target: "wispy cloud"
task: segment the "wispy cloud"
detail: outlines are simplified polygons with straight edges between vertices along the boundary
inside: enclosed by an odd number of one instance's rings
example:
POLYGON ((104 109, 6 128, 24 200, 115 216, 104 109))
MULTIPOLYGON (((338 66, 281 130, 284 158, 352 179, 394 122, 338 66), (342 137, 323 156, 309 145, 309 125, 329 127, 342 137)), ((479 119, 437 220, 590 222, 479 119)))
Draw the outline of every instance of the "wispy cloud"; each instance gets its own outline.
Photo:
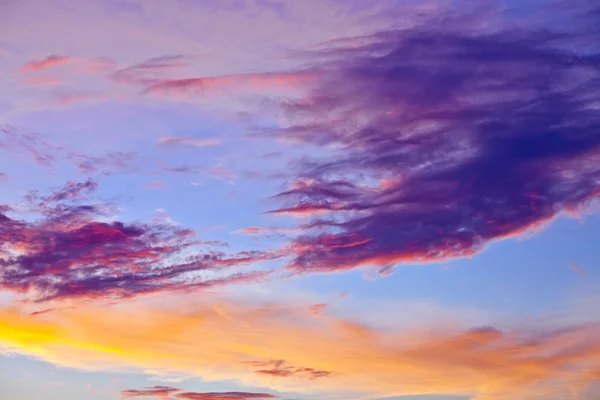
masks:
POLYGON ((164 386, 155 386, 139 390, 124 390, 120 392, 123 399, 129 399, 139 397, 151 397, 162 398, 171 397, 176 399, 189 400, 237 400, 270 399, 278 397, 273 395, 264 393, 238 392, 196 392, 182 391, 182 389, 164 386))
POLYGON ((73 62, 73 59, 71 57, 55 55, 51 55, 41 60, 33 60, 28 62, 21 67, 21 73, 32 73, 37 72, 61 65, 65 65, 73 62))
POLYGON ((478 254, 488 243, 542 227, 561 213, 583 208, 600 195, 600 118, 596 100, 600 95, 600 73, 597 50, 578 51, 579 45, 600 36, 600 27, 588 18, 599 11, 584 1, 573 2, 572 28, 554 32, 551 26, 514 28, 499 21, 487 31, 482 29, 476 16, 441 11, 428 22, 405 29, 380 32, 355 45, 313 52, 322 73, 309 97, 300 101, 285 101, 280 108, 288 120, 285 128, 275 130, 275 136, 318 146, 332 146, 332 158, 303 163, 296 174, 310 183, 279 194, 286 206, 269 213, 315 216, 312 226, 338 233, 304 233, 294 244, 299 251, 290 268, 300 271, 322 271, 343 270, 365 265, 384 265, 405 262, 428 262, 478 254), (364 181, 384 182, 380 185, 364 186, 364 181))
POLYGON ((121 390, 120 394, 124 399, 128 399, 140 397, 158 397, 163 398, 168 397, 173 394, 182 390, 181 389, 165 386, 154 386, 141 389, 121 390))
POLYGON ((183 78, 179 79, 165 80, 151 85, 146 88, 145 93, 151 95, 164 97, 185 98, 192 96, 198 96, 209 93, 217 93, 220 91, 233 91, 237 93, 245 91, 250 91, 254 93, 259 93, 266 90, 295 89, 302 89, 316 78, 314 73, 301 71, 292 73, 283 72, 248 74, 230 75, 215 77, 183 78))
MULTIPOLYGON (((244 383, 288 391, 306 391, 308 381, 313 395, 334 391, 347 394, 346 398, 365 397, 433 394, 444 395, 465 395, 476 399, 497 400, 508 398, 563 400, 570 393, 583 398, 595 393, 600 365, 600 329, 597 323, 575 323, 545 318, 543 323, 519 319, 505 326, 479 326, 457 321, 431 321, 425 330, 377 329, 358 320, 350 320, 331 315, 313 315, 306 312, 308 304, 277 302, 230 301, 214 296, 184 301, 162 297, 154 302, 119 303, 110 308, 83 303, 55 314, 31 316, 15 307, 0 309, 0 343, 20 353, 31 354, 54 363, 87 369, 134 367, 149 371, 177 372, 200 376, 207 381, 236 379, 244 383)), ((160 393, 173 393, 160 388, 151 388, 160 393)), ((143 391, 125 392, 142 395, 143 391)))
POLYGON ((37 212, 39 219, 17 219, 8 215, 19 214, 19 210, 6 206, 0 209, 0 239, 3 245, 0 254, 0 288, 25 294, 38 301, 58 300, 75 298, 88 299, 114 299, 165 291, 199 289, 251 281, 265 277, 269 273, 263 272, 234 273, 224 276, 209 278, 198 273, 209 271, 222 271, 227 268, 244 265, 272 258, 278 255, 257 251, 246 251, 228 254, 211 249, 199 250, 198 247, 213 246, 213 242, 198 241, 195 237, 195 232, 172 223, 153 222, 145 223, 104 222, 98 217, 106 217, 111 204, 91 201, 88 197, 97 187, 96 181, 90 180, 83 182, 71 182, 46 196, 32 191, 25 199, 26 212, 37 212))
POLYGON ((196 147, 210 147, 219 145, 223 143, 223 139, 219 138, 203 138, 177 137, 161 137, 156 141, 162 145, 182 145, 196 147))

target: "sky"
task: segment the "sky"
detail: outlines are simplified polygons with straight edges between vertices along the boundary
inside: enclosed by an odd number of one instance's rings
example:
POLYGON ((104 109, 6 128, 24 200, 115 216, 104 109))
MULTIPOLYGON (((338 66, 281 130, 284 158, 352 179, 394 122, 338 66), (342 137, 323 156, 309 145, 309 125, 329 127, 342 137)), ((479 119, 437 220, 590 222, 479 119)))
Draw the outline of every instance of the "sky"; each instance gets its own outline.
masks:
POLYGON ((165 0, 0 0, 0 399, 10 400, 600 400, 600 66, 600 5, 591 0, 165 0))

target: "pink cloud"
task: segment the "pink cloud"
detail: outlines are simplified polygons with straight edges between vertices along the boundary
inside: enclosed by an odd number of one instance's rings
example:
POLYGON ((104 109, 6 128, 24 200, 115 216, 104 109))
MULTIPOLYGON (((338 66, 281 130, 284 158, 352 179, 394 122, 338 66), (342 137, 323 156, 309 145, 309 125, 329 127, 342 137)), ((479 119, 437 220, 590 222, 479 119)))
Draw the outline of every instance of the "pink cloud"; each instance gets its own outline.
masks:
POLYGON ((36 72, 57 66, 64 65, 71 63, 73 60, 71 57, 54 55, 51 55, 41 60, 33 60, 28 62, 21 67, 21 73, 31 73, 36 72))
POLYGON ((234 90, 238 91, 242 89, 256 91, 272 89, 299 89, 312 82, 316 78, 315 74, 302 72, 288 73, 272 73, 229 75, 217 77, 190 78, 167 80, 148 86, 145 92, 151 95, 166 97, 188 97, 191 95, 199 95, 211 91, 220 89, 225 90, 234 90))
POLYGON ((62 80, 54 76, 42 75, 39 76, 27 76, 20 80, 20 83, 27 86, 38 87, 55 86, 63 84, 62 80))
POLYGON ((571 264, 570 267, 570 269, 581 275, 585 275, 585 270, 581 267, 575 264, 571 264))
POLYGON ((160 181, 155 181, 147 184, 145 187, 146 190, 157 190, 164 189, 167 187, 165 183, 160 181))

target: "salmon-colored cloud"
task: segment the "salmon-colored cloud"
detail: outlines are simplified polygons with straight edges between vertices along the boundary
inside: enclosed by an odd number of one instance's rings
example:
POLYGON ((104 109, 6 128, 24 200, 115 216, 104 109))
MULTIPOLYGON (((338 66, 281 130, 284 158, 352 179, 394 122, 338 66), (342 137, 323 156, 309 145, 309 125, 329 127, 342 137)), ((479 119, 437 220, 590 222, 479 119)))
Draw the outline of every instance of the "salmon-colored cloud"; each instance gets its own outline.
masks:
POLYGON ((208 381, 234 379, 248 385, 269 387, 274 390, 311 392, 332 391, 348 394, 347 398, 357 398, 359 393, 383 396, 430 394, 471 396, 478 400, 497 400, 509 398, 563 400, 567 392, 582 396, 594 388, 594 371, 600 370, 600 325, 594 323, 535 326, 521 321, 518 328, 470 327, 458 321, 456 325, 438 324, 427 330, 378 330, 362 323, 330 315, 312 315, 305 312, 309 304, 260 303, 228 300, 222 297, 200 300, 161 298, 106 307, 79 303, 76 308, 34 316, 17 307, 0 309, 0 344, 18 353, 34 355, 52 363, 88 370, 123 368, 135 368, 156 373, 177 372, 196 375, 208 381))
POLYGON ((208 77, 177 79, 164 80, 146 87, 145 93, 156 96, 167 97, 186 98, 192 95, 199 95, 217 90, 234 90, 238 92, 241 90, 261 91, 273 89, 297 89, 302 88, 313 81, 316 77, 314 73, 306 72, 299 72, 289 73, 284 72, 280 73, 267 73, 228 75, 217 77, 208 77))
POLYGON ((277 397, 273 395, 264 393, 240 392, 185 392, 181 389, 165 386, 155 386, 137 390, 124 390, 120 392, 123 399, 128 399, 140 397, 149 398, 149 397, 160 398, 166 398, 172 396, 177 399, 188 400, 250 400, 255 399, 259 400, 270 399, 277 397))
POLYGON ((23 65, 20 69, 22 73, 30 73, 37 72, 53 67, 68 64, 74 61, 71 57, 55 55, 51 55, 41 60, 34 60, 30 61, 23 65))

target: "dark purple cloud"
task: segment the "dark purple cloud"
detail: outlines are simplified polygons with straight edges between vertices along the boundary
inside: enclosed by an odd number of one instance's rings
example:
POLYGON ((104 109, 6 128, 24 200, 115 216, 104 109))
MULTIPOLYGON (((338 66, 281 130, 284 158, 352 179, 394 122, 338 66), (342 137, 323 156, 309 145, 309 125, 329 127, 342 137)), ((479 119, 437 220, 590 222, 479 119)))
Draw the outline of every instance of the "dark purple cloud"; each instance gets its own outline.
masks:
POLYGON ((600 195, 600 51, 600 24, 591 23, 591 16, 598 16, 600 8, 584 1, 573 1, 567 16, 548 13, 538 15, 558 15, 546 24, 538 18, 534 28, 514 27, 498 22, 483 31, 479 20, 442 14, 412 28, 387 31, 311 55, 319 59, 320 78, 309 98, 281 105, 290 123, 274 135, 319 146, 333 146, 335 157, 303 163, 297 178, 307 182, 277 196, 285 205, 272 213, 318 214, 291 246, 296 256, 290 268, 300 271, 343 270, 363 265, 385 265, 403 262, 433 261, 476 254, 489 243, 543 225, 562 212, 578 211, 600 195))
POLYGON ((280 378, 287 378, 294 377, 296 378, 315 379, 326 377, 332 375, 333 371, 322 370, 305 367, 300 367, 285 365, 286 364, 285 360, 270 360, 268 361, 248 361, 243 363, 257 368, 255 372, 262 375, 267 375, 280 378))
POLYGON ((262 393, 240 392, 184 392, 180 389, 166 386, 155 386, 137 390, 122 390, 120 393, 123 399, 129 399, 139 397, 150 397, 167 398, 167 397, 186 400, 241 400, 264 399, 272 399, 278 397, 271 394, 262 393))
POLYGON ((155 386, 137 390, 122 390, 120 393, 123 399, 127 399, 141 397, 167 397, 172 394, 176 392, 181 391, 181 389, 165 386, 155 386))
POLYGON ((204 271, 225 271, 232 267, 252 264, 257 261, 274 258, 274 254, 256 251, 246 251, 230 254, 212 249, 214 242, 203 242, 196 239, 194 231, 171 224, 111 221, 105 218, 111 206, 104 203, 91 203, 87 197, 98 186, 93 180, 79 183, 70 182, 47 196, 32 192, 26 197, 22 207, 39 215, 38 220, 18 219, 8 216, 19 212, 6 206, 0 207, 0 288, 30 295, 37 301, 72 298, 122 298, 162 291, 197 289, 255 280, 267 276, 267 272, 232 273, 212 278, 198 275, 204 271))

